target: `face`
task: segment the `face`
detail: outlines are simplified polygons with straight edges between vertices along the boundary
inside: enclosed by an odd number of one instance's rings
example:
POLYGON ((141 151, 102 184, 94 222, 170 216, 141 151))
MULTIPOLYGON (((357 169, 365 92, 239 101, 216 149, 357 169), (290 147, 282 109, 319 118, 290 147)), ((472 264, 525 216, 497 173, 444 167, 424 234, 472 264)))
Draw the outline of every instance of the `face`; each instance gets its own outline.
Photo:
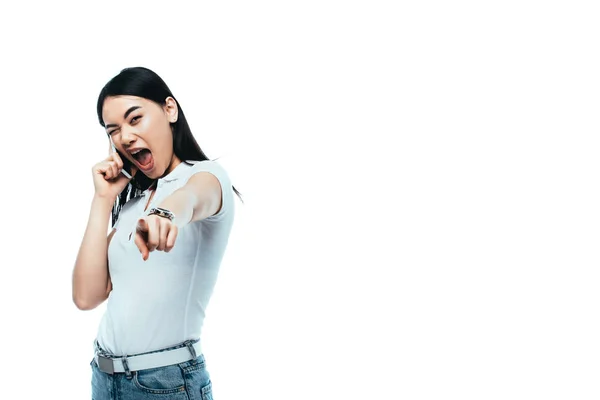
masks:
POLYGON ((177 105, 173 97, 168 97, 164 106, 143 98, 132 96, 117 96, 106 98, 103 105, 102 116, 108 134, 111 138, 117 150, 135 164, 139 171, 152 179, 157 179, 169 173, 181 162, 173 152, 173 143, 170 123, 177 120, 177 105))

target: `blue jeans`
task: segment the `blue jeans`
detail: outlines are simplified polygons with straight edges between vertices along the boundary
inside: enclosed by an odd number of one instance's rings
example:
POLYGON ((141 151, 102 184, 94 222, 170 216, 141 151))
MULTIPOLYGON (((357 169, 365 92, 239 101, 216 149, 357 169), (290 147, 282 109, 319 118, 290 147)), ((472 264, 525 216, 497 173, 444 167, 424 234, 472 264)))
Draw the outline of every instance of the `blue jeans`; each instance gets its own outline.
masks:
MULTIPOLYGON (((208 400, 213 400, 211 380, 205 365, 204 355, 200 354, 196 359, 177 364, 144 370, 130 372, 130 376, 124 373, 107 374, 99 369, 94 358, 90 363, 92 370, 92 400, 135 400, 139 399, 208 400)), ((109 357, 115 356, 96 345, 99 354, 109 357)), ((173 347, 152 352, 153 353, 186 346, 184 343, 173 347)))

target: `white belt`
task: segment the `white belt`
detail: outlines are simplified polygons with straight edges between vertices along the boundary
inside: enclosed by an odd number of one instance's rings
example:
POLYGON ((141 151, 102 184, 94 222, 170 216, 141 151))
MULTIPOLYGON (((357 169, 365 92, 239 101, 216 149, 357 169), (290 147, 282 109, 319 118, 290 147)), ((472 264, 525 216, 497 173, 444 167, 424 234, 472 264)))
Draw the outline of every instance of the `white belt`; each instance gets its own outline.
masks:
MULTIPOLYGON (((126 372, 124 365, 126 363, 130 372, 166 366, 180 363, 188 361, 194 358, 188 347, 184 346, 176 349, 168 350, 140 355, 125 357, 110 358, 96 353, 94 358, 100 370, 109 374, 126 372)), ((201 349, 200 341, 191 345, 195 352, 196 357, 202 354, 201 349)))

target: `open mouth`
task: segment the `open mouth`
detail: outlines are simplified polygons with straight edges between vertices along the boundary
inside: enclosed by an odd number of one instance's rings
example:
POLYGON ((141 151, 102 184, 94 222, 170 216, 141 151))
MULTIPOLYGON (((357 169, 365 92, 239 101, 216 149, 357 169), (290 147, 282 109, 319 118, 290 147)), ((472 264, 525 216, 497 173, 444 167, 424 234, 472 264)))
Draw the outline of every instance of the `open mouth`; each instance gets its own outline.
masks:
POLYGON ((153 159, 151 152, 147 149, 140 149, 130 153, 132 157, 136 160, 140 167, 144 168, 151 166, 153 159))

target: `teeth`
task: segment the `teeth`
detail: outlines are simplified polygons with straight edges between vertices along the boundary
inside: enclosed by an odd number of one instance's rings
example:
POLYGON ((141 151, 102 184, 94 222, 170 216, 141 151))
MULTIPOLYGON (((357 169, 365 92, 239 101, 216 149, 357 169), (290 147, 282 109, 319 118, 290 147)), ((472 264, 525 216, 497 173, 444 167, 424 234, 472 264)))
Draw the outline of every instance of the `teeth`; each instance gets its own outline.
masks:
POLYGON ((133 155, 134 155, 140 152, 141 150, 142 152, 142 149, 138 149, 140 150, 137 150, 131 153, 133 155))

